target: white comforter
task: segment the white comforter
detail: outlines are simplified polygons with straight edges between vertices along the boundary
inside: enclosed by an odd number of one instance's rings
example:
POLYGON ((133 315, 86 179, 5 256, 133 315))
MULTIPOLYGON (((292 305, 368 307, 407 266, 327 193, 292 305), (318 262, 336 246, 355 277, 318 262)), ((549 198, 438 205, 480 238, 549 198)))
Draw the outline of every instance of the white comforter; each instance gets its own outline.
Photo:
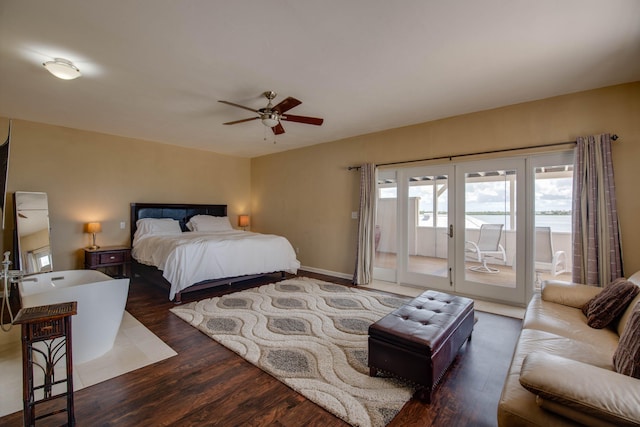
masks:
POLYGON ((163 276, 171 285, 169 298, 173 299, 176 293, 201 281, 246 275, 285 271, 295 274, 300 264, 291 245, 287 239, 280 236, 233 230, 220 232, 187 232, 177 235, 152 235, 134 241, 132 256, 140 263, 155 266, 163 271, 163 276))

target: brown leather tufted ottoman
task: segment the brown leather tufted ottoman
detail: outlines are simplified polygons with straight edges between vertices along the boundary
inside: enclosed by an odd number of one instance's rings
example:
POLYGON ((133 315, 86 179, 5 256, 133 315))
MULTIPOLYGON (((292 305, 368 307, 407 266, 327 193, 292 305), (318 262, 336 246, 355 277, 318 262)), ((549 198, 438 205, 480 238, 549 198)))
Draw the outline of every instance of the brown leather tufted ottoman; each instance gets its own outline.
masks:
POLYGON ((414 397, 430 403, 432 390, 441 378, 466 340, 470 340, 474 324, 474 311, 473 300, 435 291, 427 291, 408 303, 397 309, 369 327, 369 336, 368 343, 370 376, 376 376, 379 369, 419 385, 414 397))

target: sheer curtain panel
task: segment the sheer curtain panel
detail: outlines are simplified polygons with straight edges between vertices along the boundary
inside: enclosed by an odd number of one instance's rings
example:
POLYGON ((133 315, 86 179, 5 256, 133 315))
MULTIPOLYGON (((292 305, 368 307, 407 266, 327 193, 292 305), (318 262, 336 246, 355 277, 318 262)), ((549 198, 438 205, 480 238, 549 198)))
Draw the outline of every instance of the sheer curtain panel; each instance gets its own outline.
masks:
POLYGON ((361 177, 360 182, 360 201, 358 221, 358 238, 356 254, 356 266, 353 281, 354 285, 361 285, 370 283, 373 275, 374 254, 375 248, 375 214, 376 210, 375 206, 376 198, 376 169, 375 165, 370 163, 361 165, 360 170, 361 177))

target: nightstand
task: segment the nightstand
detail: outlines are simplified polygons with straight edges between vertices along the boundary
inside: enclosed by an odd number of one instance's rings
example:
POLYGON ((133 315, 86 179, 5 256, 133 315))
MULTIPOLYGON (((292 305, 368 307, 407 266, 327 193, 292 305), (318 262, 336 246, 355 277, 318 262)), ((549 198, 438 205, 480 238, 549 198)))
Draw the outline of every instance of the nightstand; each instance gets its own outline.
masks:
POLYGON ((106 246, 95 249, 84 248, 85 254, 85 268, 90 269, 94 269, 112 267, 119 267, 120 276, 126 277, 130 277, 131 253, 131 249, 126 246, 106 246))

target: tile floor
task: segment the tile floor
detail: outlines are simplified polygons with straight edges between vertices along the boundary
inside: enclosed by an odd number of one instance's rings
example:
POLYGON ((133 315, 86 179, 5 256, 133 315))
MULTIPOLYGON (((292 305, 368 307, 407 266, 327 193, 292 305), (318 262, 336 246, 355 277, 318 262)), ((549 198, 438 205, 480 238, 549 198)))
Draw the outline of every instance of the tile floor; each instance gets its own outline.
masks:
MULTIPOLYGON (((103 356, 85 363, 74 366, 74 390, 78 390, 98 383, 125 373, 176 355, 175 351, 168 346, 134 317, 125 311, 121 325, 113 348, 103 356)), ((22 361, 20 339, 20 328, 15 326, 8 332, 0 331, 0 388, 2 392, 0 399, 0 416, 2 416, 22 410, 22 361)))

